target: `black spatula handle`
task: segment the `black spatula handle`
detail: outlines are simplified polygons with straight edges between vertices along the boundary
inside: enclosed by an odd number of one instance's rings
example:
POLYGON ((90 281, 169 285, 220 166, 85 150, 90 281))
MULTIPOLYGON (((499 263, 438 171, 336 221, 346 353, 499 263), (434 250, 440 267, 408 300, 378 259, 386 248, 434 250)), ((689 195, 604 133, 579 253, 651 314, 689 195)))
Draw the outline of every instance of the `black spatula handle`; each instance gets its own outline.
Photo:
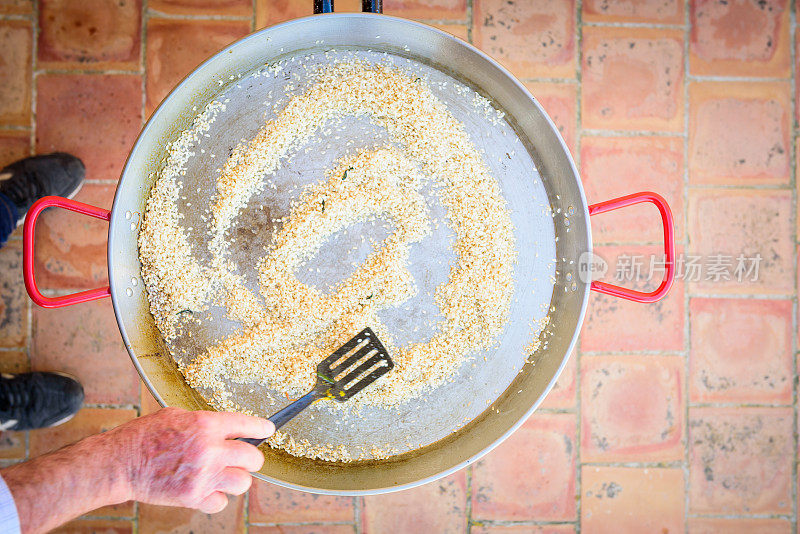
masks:
POLYGON ((235 439, 248 443, 257 447, 264 443, 267 439, 247 438, 240 437, 235 439))
MULTIPOLYGON (((268 418, 275 426, 276 430, 280 428, 316 400, 323 396, 315 389, 298 399, 268 418)), ((257 438, 237 438, 238 440, 258 446, 265 442, 266 438, 259 439, 257 438)))

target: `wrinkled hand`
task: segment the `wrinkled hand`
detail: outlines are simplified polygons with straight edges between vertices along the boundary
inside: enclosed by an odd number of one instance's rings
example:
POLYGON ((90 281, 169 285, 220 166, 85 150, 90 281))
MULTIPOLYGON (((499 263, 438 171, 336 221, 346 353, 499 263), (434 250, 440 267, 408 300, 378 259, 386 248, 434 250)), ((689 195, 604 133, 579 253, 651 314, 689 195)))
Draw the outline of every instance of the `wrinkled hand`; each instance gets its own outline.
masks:
POLYGON ((128 450, 123 452, 129 463, 127 467, 130 498, 151 504, 181 506, 198 509, 206 513, 215 513, 224 509, 228 501, 226 494, 239 495, 247 491, 253 481, 250 472, 258 471, 264 463, 264 456, 255 446, 233 439, 237 437, 264 438, 274 434, 274 425, 268 420, 236 413, 201 411, 192 412, 176 408, 164 408, 153 414, 134 420, 106 433, 111 438, 128 450))

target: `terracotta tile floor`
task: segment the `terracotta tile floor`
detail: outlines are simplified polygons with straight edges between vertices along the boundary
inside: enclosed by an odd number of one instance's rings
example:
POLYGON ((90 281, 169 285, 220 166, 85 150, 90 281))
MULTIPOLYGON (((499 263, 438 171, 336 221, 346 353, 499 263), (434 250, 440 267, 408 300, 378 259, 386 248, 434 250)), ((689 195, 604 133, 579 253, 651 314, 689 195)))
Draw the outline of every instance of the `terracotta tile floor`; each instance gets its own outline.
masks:
MULTIPOLYGON (((797 287, 798 229, 797 204, 798 110, 796 5, 786 0, 730 0, 726 2, 666 0, 386 0, 386 13, 426 21, 482 48, 522 79, 553 117, 580 166, 590 202, 647 188, 667 197, 675 213, 681 278, 665 301, 650 307, 593 295, 582 338, 562 378, 542 409, 505 443, 474 467, 417 490, 365 499, 335 498, 299 493, 260 483, 216 517, 131 503, 99 510, 65 528, 65 532, 236 532, 267 533, 426 532, 518 533, 527 532, 791 532, 797 528, 797 287), (738 258, 760 257, 757 273, 739 271, 738 258)), ((145 119, 176 82, 208 55, 256 29, 310 13, 312 0, 0 0, 0 165, 31 153, 58 149, 74 151, 86 161, 89 181, 78 198, 109 207, 123 161, 145 119)), ((35 309, 22 287, 20 231, 0 253, 0 370, 65 368, 86 384, 88 405, 72 422, 54 430, 0 435, 0 465, 15 462, 154 410, 154 402, 141 387, 122 347, 108 301, 62 311, 35 309)), ((63 213, 46 213, 39 228, 36 267, 49 290, 70 290, 104 283, 106 225, 63 213)), ((660 229, 653 208, 637 207, 593 220, 597 252, 610 263, 608 277, 627 275, 624 266, 647 270, 650 256, 660 250, 660 229)), ((336 0, 340 10, 357 10, 358 0, 336 0)), ((641 277, 628 276, 628 286, 646 287, 641 277)))

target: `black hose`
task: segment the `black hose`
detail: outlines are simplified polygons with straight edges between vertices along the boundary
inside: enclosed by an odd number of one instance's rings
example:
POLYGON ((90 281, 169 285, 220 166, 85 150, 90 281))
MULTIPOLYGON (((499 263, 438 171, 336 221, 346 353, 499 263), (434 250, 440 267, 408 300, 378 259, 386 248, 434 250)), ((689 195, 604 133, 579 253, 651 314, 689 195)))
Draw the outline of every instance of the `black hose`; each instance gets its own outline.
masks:
POLYGON ((334 0, 314 0, 314 14, 325 13, 332 13, 334 10, 334 0))
POLYGON ((378 13, 382 13, 383 9, 382 0, 362 0, 362 11, 365 12, 378 13))

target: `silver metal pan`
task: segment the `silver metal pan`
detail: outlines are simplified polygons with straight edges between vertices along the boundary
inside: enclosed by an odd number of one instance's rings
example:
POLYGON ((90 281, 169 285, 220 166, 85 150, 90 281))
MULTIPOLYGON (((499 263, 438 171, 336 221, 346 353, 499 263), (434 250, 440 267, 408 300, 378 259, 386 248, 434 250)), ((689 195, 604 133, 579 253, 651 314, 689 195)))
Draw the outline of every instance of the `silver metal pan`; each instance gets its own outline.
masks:
MULTIPOLYGON (((226 101, 226 111, 221 114, 186 165, 185 200, 180 209, 187 227, 197 222, 214 188, 212 177, 236 142, 251 138, 270 112, 273 95, 286 93, 287 84, 300 86, 310 66, 349 57, 387 62, 424 77, 438 97, 463 124, 499 182, 510 211, 519 255, 515 270, 515 292, 508 325, 495 346, 475 356, 481 365, 464 365, 448 383, 393 410, 370 409, 338 426, 343 414, 318 407, 311 418, 298 418, 285 428, 294 438, 358 448, 370 443, 386 444, 396 451, 388 458, 342 463, 293 456, 279 449, 266 448, 267 462, 257 477, 291 488, 321 493, 355 495, 391 491, 425 483, 471 464, 511 434, 541 402, 555 382, 570 353, 583 320, 590 289, 644 303, 662 299, 672 283, 674 246, 670 210, 661 197, 647 191, 588 207, 575 166, 552 121, 524 87, 492 59, 470 45, 430 27, 398 18, 368 13, 315 15, 266 29, 242 39, 203 63, 171 92, 144 127, 126 163, 111 212, 53 196, 42 200, 28 213, 24 236, 24 276, 30 297, 42 307, 60 307, 111 295, 123 342, 146 385, 161 405, 210 410, 203 393, 188 386, 175 363, 203 348, 196 343, 165 343, 150 313, 137 247, 139 227, 151 187, 162 171, 171 145, 210 101, 226 101), (108 257, 110 287, 60 297, 46 297, 37 290, 33 270, 33 232, 38 214, 50 205, 109 220, 108 257), (656 292, 645 294, 589 280, 591 244, 590 215, 640 202, 654 202, 663 216, 667 268, 664 280, 656 292), (465 86, 485 97, 504 117, 490 122, 462 97, 465 86), (531 323, 547 317, 549 327, 532 333, 543 341, 534 355, 525 351, 532 335, 531 323), (282 76, 264 76, 264 66, 282 63, 282 76)), ((284 214, 304 185, 315 181, 345 149, 345 140, 327 136, 272 177, 286 186, 259 194, 250 202, 268 207, 273 216, 284 214)), ((433 289, 422 289, 423 301, 380 317, 398 337, 431 323, 422 310, 433 289)), ((237 236, 239 263, 245 265, 253 240, 274 230, 268 221, 244 214, 230 231, 237 236)), ((431 257, 447 254, 447 235, 437 237, 410 263, 417 280, 446 278, 446 268, 437 268, 431 257)), ((239 405, 266 415, 281 407, 272 391, 239 387, 236 393, 239 405)), ((374 145, 385 134, 355 122, 345 127, 351 147, 374 145)), ((322 286, 342 277, 332 256, 320 259, 332 267, 306 282, 322 286)), ((197 333, 209 339, 230 334, 232 326, 210 321, 221 326, 197 333)), ((381 236, 381 226, 364 224, 354 233, 381 236)))

